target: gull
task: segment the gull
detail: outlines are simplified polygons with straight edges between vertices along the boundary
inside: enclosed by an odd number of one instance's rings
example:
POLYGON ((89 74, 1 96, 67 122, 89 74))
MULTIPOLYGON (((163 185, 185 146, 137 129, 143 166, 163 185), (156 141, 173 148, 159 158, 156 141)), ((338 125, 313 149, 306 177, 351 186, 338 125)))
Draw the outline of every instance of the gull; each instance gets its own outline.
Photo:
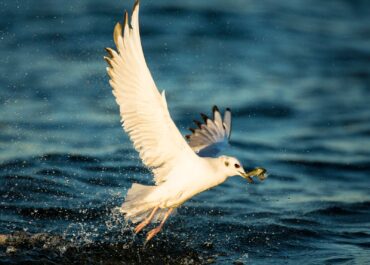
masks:
POLYGON ((150 186, 134 183, 128 191, 122 205, 119 209, 127 221, 137 224, 133 232, 138 233, 152 222, 161 222, 158 226, 148 232, 146 242, 150 240, 160 231, 171 213, 189 199, 202 192, 223 183, 230 176, 241 176, 253 183, 252 177, 257 176, 261 181, 266 178, 266 170, 258 167, 246 173, 238 158, 223 155, 217 156, 221 150, 228 145, 231 132, 231 109, 226 109, 223 116, 217 107, 213 106, 213 119, 201 113, 204 123, 196 121, 197 129, 191 129, 191 133, 184 138, 170 116, 164 90, 160 93, 157 88, 145 60, 141 43, 139 28, 139 1, 135 1, 130 22, 128 14, 125 10, 123 24, 117 23, 114 29, 113 38, 117 50, 106 48, 108 56, 104 57, 108 65, 107 70, 112 91, 119 106, 122 125, 139 154, 144 165, 151 170, 154 178, 155 185, 150 186))

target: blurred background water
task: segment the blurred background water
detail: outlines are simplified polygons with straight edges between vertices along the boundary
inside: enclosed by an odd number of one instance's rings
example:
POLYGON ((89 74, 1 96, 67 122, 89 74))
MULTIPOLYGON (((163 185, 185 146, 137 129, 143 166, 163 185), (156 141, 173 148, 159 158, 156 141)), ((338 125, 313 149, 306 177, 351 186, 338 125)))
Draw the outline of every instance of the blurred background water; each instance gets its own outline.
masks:
POLYGON ((212 105, 233 109, 232 155, 237 156, 247 167, 263 166, 270 172, 269 180, 257 185, 249 185, 240 178, 232 178, 223 184, 192 199, 171 218, 164 231, 143 249, 143 235, 134 237, 119 215, 112 210, 119 205, 132 182, 150 183, 150 174, 141 164, 127 137, 122 131, 118 111, 105 72, 104 47, 113 47, 112 33, 115 22, 122 19, 124 9, 131 9, 133 1, 113 0, 67 0, 63 1, 29 0, 0 1, 0 234, 13 234, 12 239, 0 246, 0 264, 102 264, 208 264, 370 264, 370 258, 370 36, 370 4, 367 0, 307 1, 256 1, 234 0, 197 1, 143 0, 141 4, 141 33, 146 59, 159 89, 165 89, 172 117, 184 133, 200 112, 210 113, 212 105))

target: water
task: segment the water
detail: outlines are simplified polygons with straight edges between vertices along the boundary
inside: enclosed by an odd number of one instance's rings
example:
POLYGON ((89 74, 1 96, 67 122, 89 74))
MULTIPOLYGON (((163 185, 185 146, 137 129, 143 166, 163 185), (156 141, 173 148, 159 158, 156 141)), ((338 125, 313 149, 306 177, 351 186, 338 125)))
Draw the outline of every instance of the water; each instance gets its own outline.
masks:
POLYGON ((363 264, 370 263, 370 201, 369 197, 370 153, 370 8, 368 1, 203 1, 143 1, 141 8, 142 40, 148 63, 159 88, 165 88, 172 117, 184 133, 200 112, 209 113, 215 103, 222 109, 230 106, 234 115, 232 141, 234 149, 230 154, 238 157, 247 167, 264 166, 271 175, 266 182, 251 186, 240 178, 232 178, 220 186, 189 200, 167 224, 164 231, 143 248, 143 235, 134 236, 113 208, 119 205, 132 182, 151 183, 149 173, 141 164, 120 126, 118 110, 105 75, 104 47, 113 46, 112 32, 115 22, 122 18, 124 8, 131 9, 132 2, 116 0, 30 1, 0 1, 0 234, 11 236, 7 243, 0 245, 0 263, 107 264, 162 264, 167 263, 196 264, 210 263, 223 264, 363 264))

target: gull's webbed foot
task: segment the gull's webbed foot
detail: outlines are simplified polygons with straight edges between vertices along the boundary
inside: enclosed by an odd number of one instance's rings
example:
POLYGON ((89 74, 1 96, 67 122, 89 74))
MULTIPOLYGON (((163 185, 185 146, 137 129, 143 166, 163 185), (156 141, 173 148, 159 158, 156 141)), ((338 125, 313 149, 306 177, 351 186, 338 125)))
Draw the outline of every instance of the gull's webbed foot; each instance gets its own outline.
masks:
POLYGON ((150 241, 154 236, 160 232, 162 227, 160 226, 157 227, 148 232, 146 239, 146 242, 150 241))
POLYGON ((146 240, 145 244, 146 243, 151 240, 154 236, 160 232, 164 224, 168 218, 169 216, 172 212, 174 208, 169 208, 167 212, 165 213, 164 217, 161 222, 159 226, 155 228, 148 232, 146 240))
POLYGON ((142 229, 150 223, 151 222, 149 222, 146 220, 144 220, 144 221, 140 223, 140 224, 135 227, 134 232, 135 234, 139 233, 142 229))
POLYGON ((141 230, 151 222, 155 214, 159 208, 158 206, 154 208, 149 216, 143 221, 138 225, 136 226, 134 230, 135 234, 139 233, 141 230))

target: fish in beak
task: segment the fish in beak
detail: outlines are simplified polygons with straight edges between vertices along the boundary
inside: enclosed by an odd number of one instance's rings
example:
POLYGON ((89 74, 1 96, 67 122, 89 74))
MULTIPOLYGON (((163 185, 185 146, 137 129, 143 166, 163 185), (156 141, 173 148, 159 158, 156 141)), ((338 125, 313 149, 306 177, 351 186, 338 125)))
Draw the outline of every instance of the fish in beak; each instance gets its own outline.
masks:
POLYGON ((244 169, 243 172, 240 172, 240 175, 246 179, 250 183, 254 183, 252 176, 256 176, 261 181, 265 180, 267 177, 266 170, 264 168, 260 168, 258 167, 250 171, 247 172, 246 173, 244 169))

